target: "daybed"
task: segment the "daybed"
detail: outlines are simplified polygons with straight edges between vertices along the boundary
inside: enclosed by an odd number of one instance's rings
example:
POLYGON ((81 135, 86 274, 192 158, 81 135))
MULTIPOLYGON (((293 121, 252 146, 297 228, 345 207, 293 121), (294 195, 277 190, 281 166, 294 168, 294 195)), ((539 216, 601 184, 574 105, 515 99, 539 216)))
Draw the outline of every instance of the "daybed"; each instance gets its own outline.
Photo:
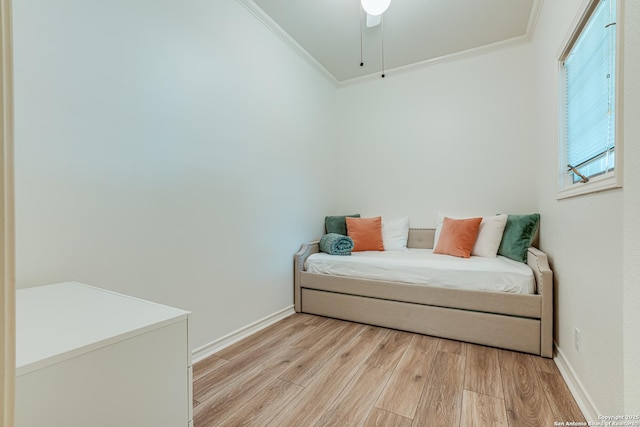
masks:
MULTIPOLYGON (((304 267, 306 259, 312 254, 319 251, 318 242, 304 243, 294 257, 294 301, 295 311, 330 317, 495 347, 535 354, 548 358, 552 357, 553 315, 553 278, 546 254, 534 247, 529 247, 527 264, 532 269, 536 284, 535 294, 522 294, 445 288, 397 282, 365 279, 307 272, 304 267)), ((423 229, 411 228, 409 232, 407 248, 433 249, 435 229, 423 229)))

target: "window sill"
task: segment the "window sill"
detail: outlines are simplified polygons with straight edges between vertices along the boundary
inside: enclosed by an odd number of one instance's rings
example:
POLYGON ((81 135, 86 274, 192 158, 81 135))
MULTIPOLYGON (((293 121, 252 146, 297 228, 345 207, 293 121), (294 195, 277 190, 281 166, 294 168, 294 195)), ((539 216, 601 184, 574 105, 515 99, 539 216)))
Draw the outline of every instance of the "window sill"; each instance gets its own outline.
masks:
POLYGON ((575 197, 588 194, 622 187, 621 180, 617 177, 615 173, 610 173, 602 176, 593 178, 587 183, 576 183, 558 191, 556 199, 559 200, 575 197))

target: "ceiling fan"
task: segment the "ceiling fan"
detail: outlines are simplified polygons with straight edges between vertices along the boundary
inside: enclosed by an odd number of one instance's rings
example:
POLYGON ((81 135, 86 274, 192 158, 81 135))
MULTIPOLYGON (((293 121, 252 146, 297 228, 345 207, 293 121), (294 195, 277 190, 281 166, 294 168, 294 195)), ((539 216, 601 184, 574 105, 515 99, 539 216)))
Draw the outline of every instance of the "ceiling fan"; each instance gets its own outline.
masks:
MULTIPOLYGON (((384 30, 383 15, 390 5, 391 0, 361 0, 361 6, 363 11, 366 12, 366 27, 369 28, 374 27, 378 25, 382 25, 382 29, 381 33, 382 39, 382 68, 381 77, 385 78, 384 49, 384 30)), ((360 67, 364 66, 362 47, 363 37, 362 22, 363 20, 361 15, 360 23, 361 27, 360 48, 361 54, 360 63, 360 67)))
POLYGON ((366 26, 370 28, 381 24, 382 20, 382 15, 388 8, 390 6, 391 0, 361 0, 361 4, 363 9, 367 14, 366 19, 366 26))

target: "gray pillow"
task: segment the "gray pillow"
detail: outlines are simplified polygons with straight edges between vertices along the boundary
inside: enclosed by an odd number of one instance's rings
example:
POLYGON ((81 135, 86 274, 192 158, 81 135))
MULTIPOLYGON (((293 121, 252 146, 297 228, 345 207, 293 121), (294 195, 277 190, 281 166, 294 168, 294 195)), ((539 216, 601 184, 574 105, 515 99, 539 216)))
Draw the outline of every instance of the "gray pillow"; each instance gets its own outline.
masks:
POLYGON ((335 233, 347 236, 346 221, 346 217, 360 218, 360 214, 351 214, 353 215, 331 216, 325 216, 325 225, 326 233, 335 233))

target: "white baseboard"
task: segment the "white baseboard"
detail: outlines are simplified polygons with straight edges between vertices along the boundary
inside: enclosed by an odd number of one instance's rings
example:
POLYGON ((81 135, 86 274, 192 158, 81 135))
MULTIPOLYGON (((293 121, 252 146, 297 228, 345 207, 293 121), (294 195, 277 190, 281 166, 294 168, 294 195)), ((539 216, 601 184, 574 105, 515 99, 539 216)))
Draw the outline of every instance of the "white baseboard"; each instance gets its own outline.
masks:
POLYGON ((290 306, 239 329, 212 342, 193 350, 191 356, 194 364, 217 352, 260 330, 265 328, 295 313, 293 306, 290 306))
POLYGON ((556 353, 554 360, 560 372, 575 400, 587 421, 598 421, 598 415, 601 414, 596 408, 593 401, 575 373, 561 349, 555 344, 556 353))

